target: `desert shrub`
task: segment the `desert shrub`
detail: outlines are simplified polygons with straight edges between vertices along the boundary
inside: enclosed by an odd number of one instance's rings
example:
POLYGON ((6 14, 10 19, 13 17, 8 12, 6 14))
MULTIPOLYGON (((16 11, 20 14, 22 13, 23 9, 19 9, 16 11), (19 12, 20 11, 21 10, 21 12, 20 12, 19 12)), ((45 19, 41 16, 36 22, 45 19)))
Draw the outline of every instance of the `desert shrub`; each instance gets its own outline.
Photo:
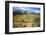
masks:
POLYGON ((33 27, 39 27, 40 25, 40 16, 36 18, 35 18, 33 22, 33 27))

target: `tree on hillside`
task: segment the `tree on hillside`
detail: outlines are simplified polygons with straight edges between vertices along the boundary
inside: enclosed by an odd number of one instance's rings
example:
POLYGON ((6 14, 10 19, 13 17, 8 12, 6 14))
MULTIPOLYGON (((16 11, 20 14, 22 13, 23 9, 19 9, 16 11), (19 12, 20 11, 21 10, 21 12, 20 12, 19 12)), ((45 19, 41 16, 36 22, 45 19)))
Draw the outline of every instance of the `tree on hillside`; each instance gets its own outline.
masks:
POLYGON ((26 15, 27 11, 25 11, 25 13, 26 15))

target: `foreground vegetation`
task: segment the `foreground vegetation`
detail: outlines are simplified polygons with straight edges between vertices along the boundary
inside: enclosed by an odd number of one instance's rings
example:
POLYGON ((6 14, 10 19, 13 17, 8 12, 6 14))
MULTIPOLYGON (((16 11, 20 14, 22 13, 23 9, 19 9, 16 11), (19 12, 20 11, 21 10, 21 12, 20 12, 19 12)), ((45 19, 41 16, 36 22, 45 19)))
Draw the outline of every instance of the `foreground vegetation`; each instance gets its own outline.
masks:
POLYGON ((16 14, 18 15, 14 15, 13 18, 13 26, 14 28, 17 27, 15 28, 20 27, 39 27, 40 25, 40 14, 16 14))

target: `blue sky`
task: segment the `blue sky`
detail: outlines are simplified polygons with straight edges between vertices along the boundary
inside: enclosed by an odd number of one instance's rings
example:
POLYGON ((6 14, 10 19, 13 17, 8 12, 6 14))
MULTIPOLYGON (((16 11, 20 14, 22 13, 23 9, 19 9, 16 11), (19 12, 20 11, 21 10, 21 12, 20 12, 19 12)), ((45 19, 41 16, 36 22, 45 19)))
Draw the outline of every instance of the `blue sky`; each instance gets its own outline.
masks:
POLYGON ((28 12, 26 13, 31 13, 32 12, 36 13, 40 13, 40 8, 36 7, 14 7, 14 11, 18 11, 24 13, 26 11, 28 12))

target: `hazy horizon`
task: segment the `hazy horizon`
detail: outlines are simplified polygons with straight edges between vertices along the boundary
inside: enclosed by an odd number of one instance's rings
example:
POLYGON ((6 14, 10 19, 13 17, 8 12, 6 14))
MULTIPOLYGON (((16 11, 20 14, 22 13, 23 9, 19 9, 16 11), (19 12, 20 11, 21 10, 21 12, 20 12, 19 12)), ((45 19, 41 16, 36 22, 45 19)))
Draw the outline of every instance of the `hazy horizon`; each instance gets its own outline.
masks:
POLYGON ((20 13, 18 12, 23 13, 25 13, 25 11, 28 13, 40 13, 40 8, 36 7, 13 7, 13 11, 16 13, 20 13))

